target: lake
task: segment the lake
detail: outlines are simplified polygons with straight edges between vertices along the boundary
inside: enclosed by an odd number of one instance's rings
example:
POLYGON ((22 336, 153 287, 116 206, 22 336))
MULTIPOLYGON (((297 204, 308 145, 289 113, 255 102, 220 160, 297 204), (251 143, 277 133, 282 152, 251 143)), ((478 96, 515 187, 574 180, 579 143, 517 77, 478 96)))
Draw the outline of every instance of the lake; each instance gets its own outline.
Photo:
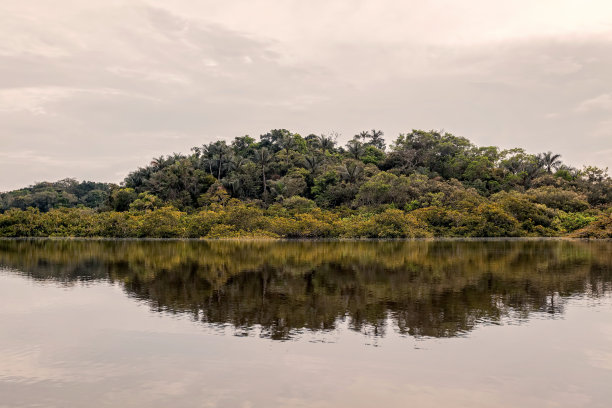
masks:
POLYGON ((611 407, 612 399, 612 241, 527 240, 335 241, 182 241, 0 240, 0 407, 443 407, 611 407))

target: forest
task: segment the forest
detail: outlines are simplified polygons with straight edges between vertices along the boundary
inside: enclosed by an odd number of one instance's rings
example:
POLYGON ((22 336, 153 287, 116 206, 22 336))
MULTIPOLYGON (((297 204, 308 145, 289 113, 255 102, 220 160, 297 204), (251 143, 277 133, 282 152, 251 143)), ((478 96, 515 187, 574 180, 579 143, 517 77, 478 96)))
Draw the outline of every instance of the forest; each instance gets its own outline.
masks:
POLYGON ((590 166, 579 169, 563 164, 560 155, 549 152, 531 154, 520 148, 479 147, 465 138, 445 132, 416 130, 399 135, 388 147, 382 131, 374 129, 357 134, 344 146, 337 145, 338 134, 309 135, 305 137, 284 129, 276 129, 260 136, 259 141, 249 136, 236 137, 232 142, 220 140, 192 148, 189 154, 173 154, 155 158, 146 166, 129 173, 119 185, 67 179, 54 182, 41 182, 26 188, 0 194, 0 237, 92 237, 211 238, 406 238, 437 237, 551 237, 612 238, 612 181, 606 169, 590 166))

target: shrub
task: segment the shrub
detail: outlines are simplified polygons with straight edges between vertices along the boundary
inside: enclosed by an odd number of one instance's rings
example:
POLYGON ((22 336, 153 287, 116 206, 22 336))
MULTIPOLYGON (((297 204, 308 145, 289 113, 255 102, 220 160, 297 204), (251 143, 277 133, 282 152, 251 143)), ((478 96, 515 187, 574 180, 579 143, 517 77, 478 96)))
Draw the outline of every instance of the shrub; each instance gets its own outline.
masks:
POLYGON ((479 237, 506 237, 521 236, 520 223, 513 217, 501 208, 493 204, 482 204, 477 209, 476 214, 470 217, 465 218, 470 220, 466 230, 466 236, 479 237))
POLYGON ((177 208, 167 206, 148 212, 141 216, 140 231, 140 236, 146 237, 165 238, 184 237, 186 234, 186 230, 181 221, 182 216, 186 214, 175 209, 177 208))
POLYGON ((531 201, 530 196, 526 194, 513 191, 509 193, 505 192, 496 193, 491 197, 494 202, 498 204, 521 223, 521 227, 528 232, 537 232, 535 227, 539 226, 547 228, 551 227, 553 220, 556 216, 556 212, 542 204, 538 204, 531 201))
POLYGON ((289 238, 322 238, 339 236, 340 229, 338 220, 335 215, 315 208, 312 212, 306 213, 299 213, 292 217, 281 217, 283 216, 270 217, 267 229, 277 236, 289 238))
POLYGON ((295 213, 303 213, 311 211, 316 207, 316 203, 309 199, 303 197, 297 196, 293 196, 282 201, 282 206, 289 211, 295 213))
POLYGON ((383 212, 369 217, 359 216, 346 219, 344 226, 345 231, 343 236, 348 237, 383 238, 404 238, 427 237, 432 235, 426 230, 426 224, 412 215, 397 209, 388 209, 383 212))
POLYGON ((13 208, 0 215, 0 235, 7 237, 30 237, 43 236, 47 235, 47 232, 43 230, 41 222, 42 215, 37 208, 29 208, 24 210, 13 208))
POLYGON ((204 210, 186 217, 184 223, 186 230, 186 235, 191 238, 195 238, 206 237, 214 226, 221 223, 223 214, 222 213, 210 210, 204 210))
POLYGON ((239 201, 235 200, 231 200, 230 205, 226 206, 223 212, 223 223, 235 226, 238 230, 251 231, 264 227, 266 222, 263 216, 263 211, 259 208, 246 205, 239 201))
POLYGON ((105 212, 98 214, 96 227, 92 235, 102 237, 114 237, 118 238, 135 237, 139 236, 139 226, 137 217, 127 212, 116 212, 105 212))
POLYGON ((584 238, 609 239, 612 238, 612 214, 603 214, 594 221, 585 227, 576 231, 569 236, 573 237, 584 238))
POLYGON ((565 190, 553 187, 552 185, 535 189, 531 189, 527 193, 531 200, 537 203, 546 205, 548 207, 561 210, 568 212, 578 212, 583 211, 589 208, 589 204, 586 200, 586 197, 573 191, 565 190))
POLYGON ((163 203, 159 198, 152 194, 145 192, 139 194, 137 199, 128 206, 131 211, 142 211, 153 210, 162 207, 163 203))
POLYGON ((597 217, 582 212, 578 213, 568 213, 562 212, 558 215, 559 225, 562 230, 566 232, 571 232, 585 227, 589 224, 597 219, 597 217))

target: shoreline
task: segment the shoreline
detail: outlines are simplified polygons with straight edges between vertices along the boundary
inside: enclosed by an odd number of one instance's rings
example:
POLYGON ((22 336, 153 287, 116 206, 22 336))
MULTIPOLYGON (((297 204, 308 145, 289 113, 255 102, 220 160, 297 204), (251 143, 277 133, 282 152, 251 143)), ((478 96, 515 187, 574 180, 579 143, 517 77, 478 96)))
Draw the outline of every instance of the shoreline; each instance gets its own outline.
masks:
POLYGON ((273 238, 259 237, 197 238, 167 238, 145 237, 79 237, 65 236, 67 237, 55 236, 31 237, 24 236, 22 237, 0 237, 0 241, 41 241, 45 240, 66 241, 146 241, 156 242, 158 241, 179 242, 215 242, 224 241, 277 242, 390 242, 402 242, 413 241, 417 242, 426 241, 472 241, 476 242, 489 241, 612 241, 612 238, 606 238, 555 237, 443 237, 395 238, 273 238))

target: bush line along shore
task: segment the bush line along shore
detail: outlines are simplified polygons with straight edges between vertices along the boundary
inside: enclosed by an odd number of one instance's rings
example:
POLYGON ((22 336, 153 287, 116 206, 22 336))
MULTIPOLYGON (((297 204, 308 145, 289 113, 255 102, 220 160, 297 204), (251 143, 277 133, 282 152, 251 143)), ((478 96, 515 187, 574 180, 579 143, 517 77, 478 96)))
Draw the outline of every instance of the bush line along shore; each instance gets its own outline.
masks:
POLYGON ((612 238, 612 180, 605 169, 589 166, 578 169, 562 164, 559 155, 551 153, 530 154, 521 149, 502 150, 496 147, 478 147, 465 138, 446 133, 416 130, 401 135, 387 148, 382 131, 375 130, 359 133, 344 146, 337 146, 336 135, 300 135, 280 128, 261 135, 259 142, 248 136, 237 137, 231 142, 219 141, 193 148, 189 155, 175 154, 153 159, 149 165, 131 172, 120 185, 66 179, 56 182, 44 182, 25 188, 0 194, 0 237, 12 237, 225 238, 407 238, 430 237, 551 237, 612 238))

